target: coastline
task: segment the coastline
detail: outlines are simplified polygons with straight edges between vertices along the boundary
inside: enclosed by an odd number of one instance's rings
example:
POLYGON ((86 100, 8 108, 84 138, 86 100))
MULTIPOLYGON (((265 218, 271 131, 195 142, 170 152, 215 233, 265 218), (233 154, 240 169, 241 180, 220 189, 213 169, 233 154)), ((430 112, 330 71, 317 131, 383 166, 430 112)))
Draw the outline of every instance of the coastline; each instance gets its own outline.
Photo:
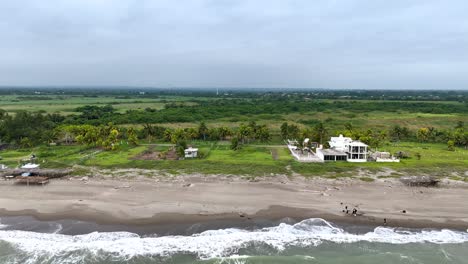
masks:
POLYGON ((48 186, 18 186, 8 181, 0 181, 0 216, 31 216, 39 220, 50 221, 68 219, 87 221, 105 225, 145 226, 154 225, 187 225, 201 223, 223 223, 227 225, 247 226, 258 221, 280 221, 288 218, 297 221, 309 218, 321 218, 338 224, 361 225, 372 227, 383 226, 383 219, 387 217, 387 225, 393 227, 424 228, 447 228, 466 231, 468 227, 468 210, 465 197, 468 192, 468 183, 443 182, 440 188, 406 187, 396 179, 380 179, 373 182, 367 182, 351 179, 332 180, 320 178, 307 179, 300 177, 289 178, 280 176, 268 177, 252 181, 238 177, 222 177, 191 175, 184 175, 175 177, 104 179, 100 177, 85 179, 78 177, 51 181, 48 186), (358 208, 358 217, 341 212, 345 205, 358 208))

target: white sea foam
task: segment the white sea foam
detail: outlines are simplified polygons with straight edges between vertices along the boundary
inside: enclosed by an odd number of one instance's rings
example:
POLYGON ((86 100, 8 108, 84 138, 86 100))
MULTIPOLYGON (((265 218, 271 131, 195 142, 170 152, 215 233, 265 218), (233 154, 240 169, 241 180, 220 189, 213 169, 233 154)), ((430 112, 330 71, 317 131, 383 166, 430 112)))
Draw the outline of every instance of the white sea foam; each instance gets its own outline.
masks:
POLYGON ((1 218, 0 221, 0 230, 3 229, 7 228, 8 226, 9 225, 5 225, 1 223, 1 218))
POLYGON ((71 236, 59 234, 48 234, 20 231, 0 231, 0 240, 5 241, 30 255, 46 255, 50 256, 85 251, 91 254, 106 253, 126 259, 139 255, 168 256, 179 253, 195 254, 202 258, 217 258, 230 256, 238 254, 239 249, 252 245, 265 244, 280 251, 289 246, 316 246, 325 241, 337 243, 350 243, 362 241, 381 243, 403 244, 408 243, 435 243, 439 244, 468 242, 468 233, 448 230, 414 231, 399 231, 393 228, 377 227, 374 231, 363 234, 350 234, 322 219, 309 219, 293 225, 281 224, 277 226, 250 231, 235 228, 216 230, 211 230, 190 236, 141 237, 137 234, 121 232, 100 233, 96 232, 84 235, 71 236))

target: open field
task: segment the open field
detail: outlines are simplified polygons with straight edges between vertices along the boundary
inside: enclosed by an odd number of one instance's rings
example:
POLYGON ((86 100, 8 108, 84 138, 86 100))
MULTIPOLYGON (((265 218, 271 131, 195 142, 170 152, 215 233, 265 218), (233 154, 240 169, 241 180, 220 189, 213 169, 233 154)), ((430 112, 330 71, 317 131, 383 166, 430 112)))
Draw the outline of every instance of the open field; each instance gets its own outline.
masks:
MULTIPOLYGON (((345 123, 350 123, 357 127, 388 128, 394 125, 400 125, 415 129, 421 127, 430 126, 442 129, 452 128, 459 120, 468 124, 468 113, 428 113, 401 111, 390 112, 383 109, 379 111, 353 112, 337 109, 330 109, 322 111, 311 111, 279 114, 257 113, 252 113, 206 120, 208 124, 215 126, 223 126, 234 127, 243 122, 254 120, 262 124, 266 124, 274 130, 278 130, 281 123, 286 121, 297 124, 302 127, 307 127, 320 122, 325 122, 336 129, 342 129, 345 123)), ((147 108, 158 110, 164 109, 167 103, 180 103, 186 106, 197 105, 199 101, 207 101, 215 99, 196 96, 171 96, 165 95, 154 98, 148 98, 135 95, 131 96, 103 95, 92 97, 88 97, 80 95, 1 95, 0 100, 0 108, 10 113, 24 110, 29 111, 43 111, 47 113, 58 113, 63 115, 78 114, 76 108, 88 105, 102 106, 107 105, 112 105, 117 113, 124 113, 129 110, 143 110, 147 108)), ((198 122, 164 122, 158 124, 168 127, 197 127, 198 122)), ((455 101, 417 101, 408 103, 424 103, 462 106, 467 104, 455 101)), ((316 99, 312 102, 355 102, 347 99, 316 99)), ((379 105, 379 101, 365 100, 359 100, 359 102, 375 103, 379 105)), ((246 102, 251 99, 241 99, 246 102)), ((404 103, 406 101, 391 101, 404 103)))
MULTIPOLYGON (((146 108, 162 109, 167 102, 182 102, 186 101, 182 98, 174 96, 163 96, 156 98, 148 98, 135 96, 133 97, 111 96, 105 96, 89 97, 76 95, 74 96, 48 95, 35 95, 27 96, 7 95, 5 96, 0 96, 0 108, 8 112, 13 113, 24 110, 27 111, 44 111, 48 113, 59 113, 64 115, 77 114, 75 109, 86 105, 98 105, 96 106, 112 105, 119 113, 123 113, 128 110, 142 110, 146 108)), ((187 106, 194 103, 186 102, 187 106)))

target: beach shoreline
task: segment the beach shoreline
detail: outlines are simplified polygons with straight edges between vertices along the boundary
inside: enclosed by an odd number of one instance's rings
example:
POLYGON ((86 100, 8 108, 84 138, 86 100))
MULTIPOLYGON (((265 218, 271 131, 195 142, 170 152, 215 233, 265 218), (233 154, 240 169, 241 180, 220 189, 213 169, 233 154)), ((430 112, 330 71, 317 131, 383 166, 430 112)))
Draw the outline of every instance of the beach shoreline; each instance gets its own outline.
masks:
POLYGON ((68 219, 94 222, 100 224, 136 226, 155 225, 208 223, 216 221, 245 224, 259 220, 278 221, 288 218, 298 221, 310 218, 320 218, 339 224, 364 225, 374 227, 384 225, 383 219, 387 218, 387 225, 393 227, 453 229, 466 231, 468 227, 468 209, 465 198, 468 191, 468 183, 443 182, 438 188, 410 187, 404 185, 395 179, 384 179, 368 182, 348 178, 337 180, 318 178, 289 177, 278 176, 261 178, 254 181, 238 177, 215 177, 195 175, 184 175, 171 178, 146 178, 120 179, 86 178, 74 177, 66 179, 52 180, 50 184, 45 186, 18 186, 9 181, 0 181, 0 216, 31 216, 37 219, 49 221, 68 219), (357 207, 358 216, 341 212, 347 204, 350 211, 357 207))

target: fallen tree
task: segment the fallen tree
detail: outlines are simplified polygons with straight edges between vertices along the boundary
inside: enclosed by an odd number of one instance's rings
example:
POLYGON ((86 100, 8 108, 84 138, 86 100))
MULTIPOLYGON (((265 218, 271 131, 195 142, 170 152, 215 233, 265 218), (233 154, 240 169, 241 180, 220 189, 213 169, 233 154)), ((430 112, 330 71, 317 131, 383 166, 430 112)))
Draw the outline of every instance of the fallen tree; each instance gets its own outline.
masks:
POLYGON ((399 178, 401 179, 399 180, 406 185, 411 186, 436 187, 440 180, 432 176, 407 176, 399 178))

